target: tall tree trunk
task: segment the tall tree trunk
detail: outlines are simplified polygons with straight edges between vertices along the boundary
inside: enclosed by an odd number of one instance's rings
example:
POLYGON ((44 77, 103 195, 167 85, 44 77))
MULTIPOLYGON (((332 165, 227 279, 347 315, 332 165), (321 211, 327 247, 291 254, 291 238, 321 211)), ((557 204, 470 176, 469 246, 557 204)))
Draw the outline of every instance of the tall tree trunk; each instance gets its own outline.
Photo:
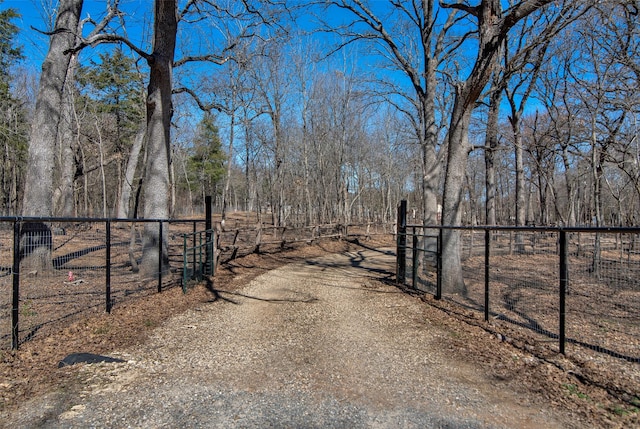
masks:
POLYGON ((486 225, 497 225, 496 210, 496 180, 495 157, 496 151, 498 147, 498 123, 500 107, 500 103, 502 99, 502 90, 494 85, 490 98, 489 108, 485 138, 485 191, 486 195, 485 218, 486 225))
POLYGON ((98 138, 98 145, 100 166, 99 167, 102 189, 102 217, 107 217, 108 215, 107 192, 104 159, 104 147, 100 125, 98 119, 97 112, 95 112, 95 117, 94 118, 96 130, 98 138))
MULTIPOLYGON (((596 133, 596 121, 595 114, 591 124, 592 130, 591 136, 592 154, 591 161, 592 165, 593 189, 593 205, 595 222, 595 226, 599 227, 603 226, 603 216, 602 193, 603 164, 606 156, 605 149, 598 147, 598 141, 596 133)), ((595 235, 593 257, 591 270, 597 278, 600 278, 601 272, 601 235, 597 232, 595 235)))
MULTIPOLYGON (((442 221, 443 225, 460 225, 462 212, 461 208, 469 149, 468 136, 471 113, 471 109, 466 108, 457 100, 459 96, 457 94, 451 119, 451 124, 448 137, 449 143, 446 174, 445 178, 442 221)), ((460 230, 446 229, 443 231, 442 256, 442 270, 441 274, 443 290, 450 293, 466 294, 467 290, 464 281, 461 262, 461 235, 460 230)))
MULTIPOLYGON (((514 112, 510 120, 514 139, 515 161, 515 171, 516 175, 515 179, 516 190, 515 188, 516 198, 516 211, 515 222, 516 226, 524 226, 526 217, 525 194, 524 162, 523 157, 523 144, 522 135, 520 127, 520 114, 514 112)), ((516 252, 520 253, 524 252, 524 241, 522 232, 516 232, 515 238, 516 252)))
POLYGON ((576 225, 576 215, 575 204, 574 187, 573 180, 570 173, 571 169, 571 164, 569 160, 568 145, 564 144, 562 148, 562 156, 564 168, 565 185, 567 194, 567 204, 566 219, 565 226, 569 226, 572 227, 576 225))
MULTIPOLYGON (((170 176, 169 166, 170 150, 170 133, 172 110, 172 67, 174 58, 177 30, 177 10, 176 0, 155 0, 155 6, 153 51, 149 59, 150 73, 147 95, 147 140, 148 150, 144 186, 144 218, 165 219, 169 217, 170 176)), ((146 275, 159 273, 169 261, 166 252, 166 235, 160 236, 158 223, 145 223, 142 269, 146 275), (163 267, 159 267, 159 246, 162 242, 163 267)))
MULTIPOLYGON (((426 225, 436 225, 438 212, 438 199, 441 169, 440 163, 437 153, 438 140, 436 122, 436 107, 435 103, 436 95, 436 72, 435 67, 438 61, 428 56, 425 67, 426 83, 424 92, 420 91, 420 101, 422 109, 421 118, 423 132, 420 137, 422 150, 422 164, 423 212, 423 223, 426 225)), ((430 15, 429 19, 433 19, 430 15)))
MULTIPOLYGON (((536 10, 553 0, 525 0, 509 9, 509 14, 503 18, 501 0, 484 0, 475 8, 462 3, 454 3, 446 6, 460 9, 474 16, 477 20, 479 42, 476 60, 467 80, 457 86, 447 139, 448 148, 443 205, 443 224, 448 225, 461 225, 461 206, 467 160, 470 149, 468 141, 468 134, 471 114, 482 91, 487 84, 496 66, 495 57, 498 53, 510 29, 518 22, 536 10)), ((462 271, 460 253, 460 230, 445 230, 443 236, 443 247, 442 284, 443 290, 452 293, 467 294, 462 271)))
MULTIPOLYGON (((49 49, 43 64, 33 120, 29 145, 22 214, 28 216, 51 216, 53 208, 53 172, 55 156, 55 150, 61 118, 63 95, 70 64, 71 56, 63 53, 73 46, 83 4, 83 0, 60 0, 54 31, 51 36, 49 49)), ((26 262, 38 271, 51 268, 51 254, 52 246, 50 226, 42 224, 24 224, 21 236, 21 258, 28 257, 26 262)))
POLYGON ((224 188, 223 194, 222 209, 222 220, 226 220, 226 214, 230 196, 229 195, 231 176, 233 153, 233 149, 235 134, 236 110, 232 107, 231 114, 229 143, 228 150, 228 156, 224 188))
POLYGON ((53 170, 55 155, 55 147, 58 135, 58 129, 61 119, 61 111, 63 100, 63 94, 70 64, 71 56, 63 53, 74 45, 75 38, 74 33, 78 26, 83 3, 83 0, 61 0, 59 6, 54 32, 51 37, 49 49, 43 64, 33 121, 30 141, 26 174, 23 207, 23 216, 52 216, 53 170))
POLYGON ((10 183, 9 172, 11 171, 12 157, 9 150, 9 145, 7 140, 5 140, 4 143, 2 164, 0 170, 1 181, 2 187, 2 207, 0 212, 4 216, 10 213, 10 201, 11 201, 9 188, 10 188, 9 181, 10 183))
POLYGON ((83 213, 82 211, 83 216, 88 216, 89 207, 88 184, 88 174, 86 174, 87 168, 86 155, 82 145, 79 146, 82 162, 82 171, 86 173, 83 174, 83 213))
POLYGON ((139 158, 144 142, 146 134, 146 124, 143 124, 138 130, 135 137, 127 163, 118 206, 117 217, 123 219, 129 217, 131 195, 134 187, 135 175, 139 160, 139 158))
POLYGON ((60 155, 59 159, 60 165, 60 172, 59 185, 54 193, 54 212, 57 216, 70 217, 74 215, 74 183, 76 167, 75 161, 74 138, 65 130, 60 141, 60 155))
MULTIPOLYGON (((170 179, 170 190, 171 188, 170 195, 171 193, 170 202, 170 217, 175 217, 177 200, 176 197, 176 185, 175 162, 175 156, 171 156, 169 161, 170 179)), ((174 153, 172 149, 171 154, 174 153)))
POLYGON ((75 153, 75 147, 74 143, 77 143, 79 128, 76 118, 74 90, 73 80, 78 64, 78 53, 72 55, 65 82, 63 97, 63 103, 61 107, 61 122, 59 128, 59 137, 57 143, 60 152, 58 169, 59 167, 60 175, 58 182, 58 186, 54 194, 54 213, 59 216, 68 217, 73 216, 74 210, 74 185, 76 168, 75 153))
POLYGON ((275 151, 274 155, 275 167, 275 176, 274 180, 275 184, 275 195, 273 199, 275 210, 274 226, 284 226, 285 220, 285 211, 284 192, 285 174, 284 169, 285 167, 283 134, 281 129, 280 108, 279 103, 276 101, 276 109, 272 112, 271 116, 273 123, 274 129, 275 151))

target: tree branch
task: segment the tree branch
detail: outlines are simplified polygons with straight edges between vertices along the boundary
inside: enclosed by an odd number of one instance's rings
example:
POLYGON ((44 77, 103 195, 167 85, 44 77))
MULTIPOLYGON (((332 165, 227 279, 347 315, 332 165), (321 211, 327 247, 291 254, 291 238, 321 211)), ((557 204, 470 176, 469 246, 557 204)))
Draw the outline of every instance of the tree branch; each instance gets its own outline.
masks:
POLYGON ((440 7, 447 9, 457 9, 474 16, 479 18, 480 10, 480 6, 472 6, 462 3, 447 3, 440 0, 440 7))
POLYGON ((505 34, 522 19, 544 6, 555 1, 553 0, 526 0, 515 5, 507 11, 507 15, 503 18, 500 33, 505 34))
POLYGON ((128 38, 114 34, 99 34, 89 39, 83 39, 74 47, 64 51, 64 54, 76 53, 88 46, 94 47, 94 46, 105 43, 122 43, 124 44, 144 59, 150 62, 153 60, 152 56, 131 42, 128 38))
POLYGON ((174 67, 178 67, 190 62, 210 62, 218 65, 222 65, 226 63, 231 59, 227 56, 223 56, 212 54, 207 55, 195 56, 187 56, 179 60, 174 62, 174 67))
POLYGON ((205 112, 209 112, 212 110, 216 110, 220 112, 228 113, 228 109, 227 109, 222 105, 214 102, 208 103, 208 104, 202 101, 195 91, 194 91, 189 88, 183 87, 178 87, 173 89, 172 93, 175 94, 185 93, 189 94, 196 103, 198 105, 199 109, 205 112))

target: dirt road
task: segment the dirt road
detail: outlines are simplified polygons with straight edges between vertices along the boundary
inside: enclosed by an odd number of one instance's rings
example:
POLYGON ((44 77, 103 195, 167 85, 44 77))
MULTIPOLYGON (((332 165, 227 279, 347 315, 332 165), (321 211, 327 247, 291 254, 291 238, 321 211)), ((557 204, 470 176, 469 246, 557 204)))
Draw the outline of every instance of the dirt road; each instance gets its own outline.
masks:
POLYGON ((62 370, 77 373, 77 385, 33 400, 12 416, 13 427, 135 427, 350 428, 367 427, 382 428, 571 427, 570 418, 526 401, 532 398, 483 373, 479 367, 453 359, 446 339, 454 333, 425 323, 423 303, 379 279, 392 276, 394 258, 390 252, 365 250, 290 264, 257 277, 239 291, 219 291, 219 299, 167 320, 144 345, 110 354, 127 362, 71 366, 62 370))

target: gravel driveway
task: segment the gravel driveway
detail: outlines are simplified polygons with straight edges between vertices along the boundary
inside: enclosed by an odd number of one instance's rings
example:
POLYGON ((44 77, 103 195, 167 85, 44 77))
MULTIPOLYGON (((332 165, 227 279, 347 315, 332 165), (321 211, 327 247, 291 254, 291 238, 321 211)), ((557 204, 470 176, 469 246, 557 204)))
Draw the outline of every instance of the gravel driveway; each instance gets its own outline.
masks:
POLYGON ((355 253, 333 255, 285 266, 260 275, 239 291, 219 291, 219 299, 166 321, 144 345, 110 354, 127 361, 123 363, 76 365, 61 370, 77 372, 78 385, 71 394, 58 391, 24 406, 14 419, 15 427, 50 427, 73 428, 100 427, 126 428, 192 427, 289 428, 404 428, 567 427, 564 417, 522 402, 522 396, 476 368, 448 357, 447 339, 451 332, 426 324, 422 302, 379 280, 392 274, 394 261, 391 252, 365 250, 355 253))

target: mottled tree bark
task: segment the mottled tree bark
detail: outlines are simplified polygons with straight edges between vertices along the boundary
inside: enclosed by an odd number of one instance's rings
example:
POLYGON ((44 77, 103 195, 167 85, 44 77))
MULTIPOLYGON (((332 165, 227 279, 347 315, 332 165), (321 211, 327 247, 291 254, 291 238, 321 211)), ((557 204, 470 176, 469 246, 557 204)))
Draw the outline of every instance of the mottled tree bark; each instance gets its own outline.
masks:
POLYGON ((485 143, 485 191, 486 193, 485 224, 490 225, 497 225, 496 204, 496 179, 495 156, 498 145, 498 123, 500 106, 503 90, 495 85, 490 95, 489 110, 487 120, 485 143))
POLYGON ((132 192, 134 188, 135 175, 140 155, 146 135, 146 124, 137 131, 127 163, 124 178, 121 189, 117 215, 118 218, 128 218, 130 214, 130 201, 132 192))
MULTIPOLYGON (((53 215, 53 204, 55 149, 59 131, 64 90, 72 56, 64 52, 73 46, 83 4, 83 0, 60 0, 54 31, 51 36, 49 49, 43 64, 30 137, 23 203, 23 216, 48 217, 53 215)), ((49 226, 43 222, 36 224, 25 224, 22 231, 20 256, 31 269, 42 270, 51 268, 51 232, 49 226)))
POLYGON ((75 39, 74 32, 78 26, 83 0, 61 0, 55 25, 55 29, 51 37, 48 53, 43 64, 32 127, 26 176, 23 207, 23 216, 52 216, 53 172, 55 156, 55 147, 58 135, 65 84, 72 55, 63 53, 74 46, 75 39))
MULTIPOLYGON (((147 96, 147 143, 148 147, 147 162, 144 183, 144 217, 148 219, 165 219, 169 218, 170 174, 170 132, 172 112, 172 74, 177 32, 177 7, 176 0, 156 0, 155 6, 153 51, 148 60, 150 68, 150 77, 147 96)), ((168 262, 166 251, 166 236, 160 237, 159 225, 155 223, 145 223, 142 266, 145 274, 158 274, 168 262), (162 241, 163 267, 159 267, 159 249, 162 241)))
MULTIPOLYGON (((511 7, 504 17, 500 0, 483 0, 476 6, 470 6, 465 3, 456 3, 443 6, 458 9, 475 17, 477 21, 478 37, 478 52, 472 71, 467 79, 457 85, 454 104, 447 137, 448 149, 443 202, 443 224, 456 226, 461 224, 461 207, 468 156, 470 150, 468 139, 470 116, 481 93, 487 84, 496 66, 495 58, 499 51, 509 30, 522 19, 554 0, 530 0, 522 1, 511 7)), ((445 230, 443 234, 442 276, 442 289, 447 293, 455 293, 466 294, 467 291, 463 276, 460 255, 460 230, 445 230)))
POLYGON ((60 122, 57 142, 58 150, 58 163, 57 167, 60 177, 55 181, 58 185, 54 193, 54 212, 55 216, 70 217, 75 214, 74 184, 76 168, 75 153, 77 138, 77 122, 75 116, 75 111, 73 87, 74 74, 78 64, 77 58, 77 54, 73 54, 68 69, 67 76, 63 93, 63 102, 61 108, 61 122, 60 122))

